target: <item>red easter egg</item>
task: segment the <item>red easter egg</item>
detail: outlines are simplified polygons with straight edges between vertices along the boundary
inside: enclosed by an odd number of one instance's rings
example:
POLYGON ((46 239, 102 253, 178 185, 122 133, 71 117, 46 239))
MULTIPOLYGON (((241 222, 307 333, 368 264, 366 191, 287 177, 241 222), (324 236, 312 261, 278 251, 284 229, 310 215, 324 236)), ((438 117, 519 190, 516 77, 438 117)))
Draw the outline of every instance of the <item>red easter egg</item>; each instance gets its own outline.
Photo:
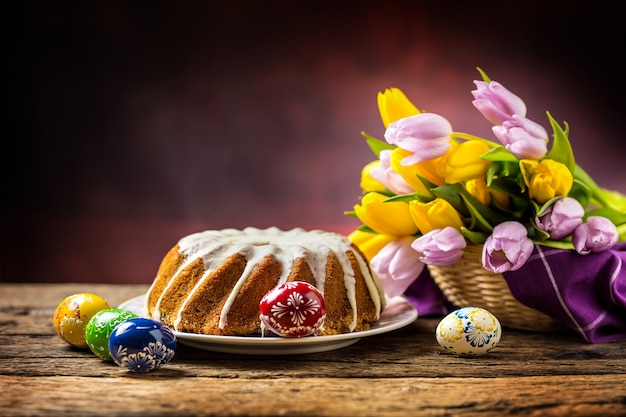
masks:
POLYGON ((302 337, 314 334, 317 329, 322 326, 326 316, 326 305, 323 295, 311 284, 300 281, 295 281, 282 284, 269 291, 262 299, 260 303, 260 318, 263 325, 277 335, 285 337, 302 337))

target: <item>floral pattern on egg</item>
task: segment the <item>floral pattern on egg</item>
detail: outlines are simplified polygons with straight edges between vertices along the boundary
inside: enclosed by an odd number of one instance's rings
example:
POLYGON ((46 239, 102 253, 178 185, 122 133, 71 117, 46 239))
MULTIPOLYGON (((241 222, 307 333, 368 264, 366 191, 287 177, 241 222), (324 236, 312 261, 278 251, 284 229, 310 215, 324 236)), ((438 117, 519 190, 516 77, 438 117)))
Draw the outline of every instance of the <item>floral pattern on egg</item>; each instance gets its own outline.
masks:
POLYGON ((111 308, 100 311, 91 317, 85 328, 85 339, 90 350, 97 356, 105 360, 112 360, 111 356, 108 349, 108 341, 111 334, 115 327, 124 321, 131 318, 137 317, 137 315, 131 311, 119 308, 111 308))
POLYGON ((110 304, 103 298, 95 294, 89 293, 77 293, 67 297, 56 307, 53 317, 53 324, 57 333, 64 341, 77 348, 87 348, 88 346, 85 336, 86 325, 94 314, 102 310, 110 308, 110 304))
POLYGON ((285 337, 304 337, 314 334, 324 323, 326 316, 326 306, 324 297, 316 287, 306 282, 294 281, 282 284, 267 292, 260 302, 259 307, 259 315, 263 329, 266 328, 277 335, 285 337))
POLYGON ((502 331, 499 320, 489 311, 485 309, 477 307, 466 307, 453 311, 441 320, 436 329, 436 339, 440 346, 450 353, 465 356, 475 356, 487 354, 495 348, 500 340, 502 331))
POLYGON ((135 317, 127 320, 116 326, 109 338, 108 347, 112 360, 121 367, 133 372, 150 372, 171 361, 175 354, 177 343, 176 337, 170 328, 152 319, 135 317))

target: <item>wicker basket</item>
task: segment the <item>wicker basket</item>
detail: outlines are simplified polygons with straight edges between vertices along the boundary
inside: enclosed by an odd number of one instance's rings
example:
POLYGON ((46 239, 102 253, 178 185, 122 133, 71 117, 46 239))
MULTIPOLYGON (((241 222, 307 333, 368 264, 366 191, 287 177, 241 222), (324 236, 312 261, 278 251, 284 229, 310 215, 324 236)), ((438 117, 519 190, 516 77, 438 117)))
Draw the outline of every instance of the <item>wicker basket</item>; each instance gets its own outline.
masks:
POLYGON ((562 329, 562 326, 555 322, 550 316, 522 304, 513 297, 506 282, 501 274, 491 273, 483 268, 481 259, 482 245, 468 245, 465 249, 462 258, 453 265, 442 267, 427 266, 435 282, 451 302, 458 307, 465 307, 472 306, 485 308, 494 314, 504 327, 526 330, 544 332, 562 329))

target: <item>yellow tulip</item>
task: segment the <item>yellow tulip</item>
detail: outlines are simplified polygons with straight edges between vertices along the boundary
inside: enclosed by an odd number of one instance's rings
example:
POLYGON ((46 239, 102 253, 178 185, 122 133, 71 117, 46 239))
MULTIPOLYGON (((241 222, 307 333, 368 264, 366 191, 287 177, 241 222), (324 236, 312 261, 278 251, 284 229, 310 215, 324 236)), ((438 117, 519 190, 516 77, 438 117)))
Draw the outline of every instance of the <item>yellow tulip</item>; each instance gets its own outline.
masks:
POLYGON ((371 171, 376 168, 380 166, 380 160, 375 160, 364 166, 361 172, 361 177, 360 186, 362 190, 366 192, 378 190, 383 190, 387 187, 375 179, 371 175, 371 171))
POLYGON ((406 117, 415 115, 420 113, 416 106, 412 103, 400 89, 396 88, 388 88, 383 92, 379 92, 377 97, 379 112, 383 123, 386 129, 392 121, 393 122, 406 117))
POLYGON ((489 146, 479 141, 465 141, 454 147, 451 147, 448 153, 443 156, 439 166, 439 173, 445 178, 445 182, 449 184, 453 184, 476 178, 483 177, 489 168, 491 162, 481 159, 481 155, 489 151, 489 146))
POLYGON ((494 197, 502 207, 508 207, 510 200, 508 195, 487 185, 484 177, 482 177, 466 181, 465 186, 466 190, 475 198, 484 205, 489 205, 494 197))
POLYGON ((357 216, 364 224, 379 233, 398 237, 412 235, 418 232, 418 228, 413 221, 409 212, 409 205, 405 202, 385 202, 389 197, 376 192, 371 192, 364 195, 361 200, 361 205, 355 205, 354 210, 357 216))
POLYGON ((520 167, 526 184, 529 190, 529 196, 540 204, 544 203, 556 196, 567 196, 573 185, 573 176, 567 166, 559 162, 550 159, 546 159, 539 162, 535 160, 524 159, 520 161, 520 167))
POLYGON ((431 196, 430 192, 417 177, 417 174, 425 178, 429 181, 437 185, 441 185, 445 183, 444 178, 437 174, 437 168, 440 158, 436 158, 407 166, 401 165, 401 160, 412 154, 412 152, 399 148, 397 148, 392 151, 391 158, 391 165, 393 170, 400 174, 405 181, 418 193, 425 196, 431 196))
POLYGON ((433 230, 440 229, 450 226, 458 230, 463 226, 463 222, 461 216, 451 204, 442 198, 437 198, 427 203, 423 203, 415 199, 409 203, 411 217, 422 233, 425 234, 433 230))
POLYGON ((348 235, 348 239, 351 241, 361 250, 368 260, 370 260, 385 246, 389 243, 397 239, 398 237, 381 234, 367 232, 356 230, 348 235))

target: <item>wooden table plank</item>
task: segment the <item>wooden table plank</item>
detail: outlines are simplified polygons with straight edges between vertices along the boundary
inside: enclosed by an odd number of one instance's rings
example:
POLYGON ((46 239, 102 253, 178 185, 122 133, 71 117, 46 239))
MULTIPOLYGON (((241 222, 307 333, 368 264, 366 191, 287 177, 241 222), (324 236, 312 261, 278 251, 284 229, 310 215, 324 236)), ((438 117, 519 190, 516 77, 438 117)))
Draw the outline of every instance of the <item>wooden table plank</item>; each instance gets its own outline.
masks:
MULTIPOLYGON (((336 351, 289 356, 289 361, 285 361, 285 357, 236 355, 198 350, 181 344, 171 365, 180 364, 190 376, 215 377, 237 377, 243 372, 255 373, 270 370, 275 376, 290 376, 297 375, 308 378, 339 375, 347 377, 369 377, 390 378, 398 376, 407 377, 471 377, 476 375, 477 370, 488 370, 496 376, 575 375, 591 371, 595 375, 610 375, 619 372, 626 374, 626 350, 623 345, 615 343, 605 347, 594 345, 583 349, 574 344, 562 347, 562 351, 533 351, 532 344, 520 349, 507 343, 485 357, 463 358, 447 355, 417 326, 412 326, 396 334, 384 335, 362 340, 355 345, 336 351), (407 352, 401 349, 409 343, 413 351, 407 352)), ((108 366, 89 351, 75 349, 63 343, 56 335, 33 338, 0 334, 0 343, 3 347, 1 357, 6 360, 0 362, 0 375, 21 375, 48 376, 52 373, 57 374, 62 364, 71 364, 67 374, 60 375, 107 376, 117 372, 116 365, 108 366), (20 361, 20 366, 16 369, 10 361, 20 361), (28 357, 24 357, 24 346, 28 346, 28 357)), ((430 327, 434 330, 435 325, 431 322, 430 327)))
POLYGON ((120 373, 120 378, 43 377, 36 380, 26 377, 2 377, 1 382, 10 388, 13 395, 0 397, 0 408, 5 412, 43 415, 47 413, 62 412, 72 415, 156 415, 166 413, 203 413, 213 415, 317 415, 328 416, 349 415, 403 416, 408 414, 434 416, 445 414, 459 416, 495 415, 577 416, 582 415, 609 416, 624 415, 625 407, 618 388, 609 393, 605 391, 607 385, 617 387, 625 382, 623 376, 617 375, 599 377, 579 376, 560 376, 493 378, 413 378, 242 378, 189 378, 185 372, 171 369, 165 373, 142 375, 120 373), (66 405, 73 404, 70 411, 66 405))
POLYGON ((498 348, 484 357, 466 358, 449 355, 438 346, 433 335, 438 318, 420 318, 413 324, 390 333, 364 338, 352 346, 330 352, 285 356, 253 356, 203 351, 180 344, 173 361, 158 370, 147 374, 133 374, 109 362, 104 362, 89 351, 74 348, 63 342, 54 331, 52 317, 57 304, 68 295, 82 291, 100 294, 114 306, 146 291, 147 286, 64 284, 0 284, 0 415, 269 415, 369 415, 392 416, 414 415, 437 416, 452 415, 611 416, 626 415, 626 341, 590 345, 573 333, 546 334, 505 329, 498 348))

